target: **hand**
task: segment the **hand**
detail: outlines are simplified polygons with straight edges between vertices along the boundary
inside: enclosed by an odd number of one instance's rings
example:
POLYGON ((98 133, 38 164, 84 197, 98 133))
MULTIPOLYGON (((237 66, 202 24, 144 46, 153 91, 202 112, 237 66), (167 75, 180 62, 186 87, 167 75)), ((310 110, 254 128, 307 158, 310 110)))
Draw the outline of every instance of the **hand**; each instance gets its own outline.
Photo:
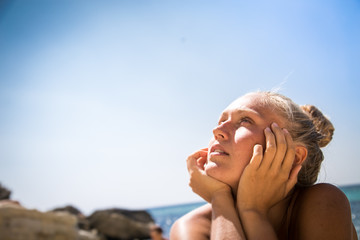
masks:
POLYGON ((187 166, 190 177, 189 185, 192 189, 192 190, 206 201, 210 203, 214 195, 221 192, 226 191, 231 192, 230 186, 215 179, 207 175, 204 168, 205 164, 207 160, 207 148, 198 151, 194 153, 187 158, 187 166))
POLYGON ((295 147, 291 137, 287 130, 279 128, 277 124, 272 124, 271 128, 265 128, 266 148, 264 155, 262 146, 258 144, 254 146, 253 155, 251 161, 245 169, 240 179, 237 195, 237 206, 239 211, 254 210, 261 214, 267 215, 270 208, 278 202, 286 197, 290 190, 293 188, 297 181, 297 175, 301 168, 301 164, 293 168, 293 163, 295 159, 295 147))

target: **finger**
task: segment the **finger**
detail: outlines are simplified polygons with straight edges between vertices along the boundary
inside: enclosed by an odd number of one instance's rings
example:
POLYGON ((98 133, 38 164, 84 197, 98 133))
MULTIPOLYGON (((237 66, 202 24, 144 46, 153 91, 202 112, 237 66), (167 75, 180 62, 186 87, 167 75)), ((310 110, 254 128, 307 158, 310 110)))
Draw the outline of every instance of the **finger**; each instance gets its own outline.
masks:
POLYGON ((197 159, 197 166, 203 170, 204 170, 204 167, 207 161, 207 157, 201 157, 197 159))
POLYGON ((260 167, 266 169, 268 169, 269 168, 274 157, 276 152, 276 144, 275 137, 270 128, 268 126, 264 131, 266 143, 266 147, 262 161, 260 167))
POLYGON ((251 166, 255 168, 253 169, 258 169, 261 163, 263 156, 263 149, 261 145, 260 144, 256 144, 253 149, 253 154, 251 159, 250 162, 249 166, 251 166))
POLYGON ((199 151, 191 155, 187 158, 187 165, 188 171, 195 167, 199 167, 199 165, 203 164, 204 166, 204 159, 206 162, 207 156, 207 152, 205 151, 199 151), (199 159, 200 161, 200 162, 198 161, 199 159))
POLYGON ((197 160, 201 157, 205 157, 206 159, 207 155, 207 151, 206 151, 202 149, 200 150, 199 150, 192 154, 187 158, 187 168, 189 172, 192 168, 197 166, 197 160))
POLYGON ((284 131, 275 123, 274 122, 271 126, 273 132, 275 136, 276 144, 276 152, 273 160, 271 164, 271 168, 275 169, 273 170, 278 170, 281 166, 287 151, 287 142, 284 131))
POLYGON ((293 140, 290 134, 287 130, 288 129, 283 129, 284 135, 285 133, 285 137, 287 144, 287 151, 282 164, 282 168, 286 171, 290 171, 290 170, 293 166, 293 164, 295 160, 295 146, 293 142, 293 140))

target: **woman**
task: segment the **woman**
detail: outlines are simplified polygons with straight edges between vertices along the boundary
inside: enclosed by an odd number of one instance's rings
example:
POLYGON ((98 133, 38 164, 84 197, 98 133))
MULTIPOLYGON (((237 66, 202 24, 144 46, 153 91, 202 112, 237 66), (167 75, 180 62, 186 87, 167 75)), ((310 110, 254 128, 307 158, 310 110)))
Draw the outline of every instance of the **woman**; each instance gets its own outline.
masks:
POLYGON ((331 141, 334 129, 330 121, 314 106, 298 106, 288 98, 276 93, 268 92, 258 92, 248 94, 236 100, 225 109, 220 118, 218 125, 213 131, 213 136, 208 148, 199 150, 188 157, 187 164, 190 175, 190 188, 209 203, 187 214, 174 223, 170 235, 171 239, 267 239, 358 239, 352 223, 349 203, 345 195, 337 188, 328 184, 315 184, 323 157, 321 149, 331 141))

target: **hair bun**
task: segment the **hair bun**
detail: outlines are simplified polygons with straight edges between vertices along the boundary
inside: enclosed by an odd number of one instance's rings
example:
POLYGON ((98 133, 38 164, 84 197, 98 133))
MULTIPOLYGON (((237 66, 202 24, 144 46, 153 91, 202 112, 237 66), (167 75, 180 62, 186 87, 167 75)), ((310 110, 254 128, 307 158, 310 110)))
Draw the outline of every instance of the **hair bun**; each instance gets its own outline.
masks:
POLYGON ((323 114, 319 109, 312 105, 304 105, 302 106, 301 107, 305 113, 306 112, 312 121, 316 129, 316 130, 321 136, 318 142, 319 146, 321 147, 325 147, 332 139, 333 134, 335 129, 333 125, 327 117, 323 115, 323 114))

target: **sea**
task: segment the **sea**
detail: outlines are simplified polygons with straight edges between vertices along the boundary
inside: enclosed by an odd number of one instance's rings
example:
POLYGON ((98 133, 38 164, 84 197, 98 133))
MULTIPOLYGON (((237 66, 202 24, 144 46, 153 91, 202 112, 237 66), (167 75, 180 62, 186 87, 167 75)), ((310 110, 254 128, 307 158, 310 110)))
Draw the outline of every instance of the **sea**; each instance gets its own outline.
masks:
MULTIPOLYGON (((153 208, 147 209, 154 219, 157 224, 161 226, 164 231, 164 236, 168 238, 172 224, 179 218, 192 210, 205 204, 205 202, 196 202, 194 203, 180 204, 176 205, 160 207, 153 208)), ((345 194, 349 200, 351 206, 352 214, 352 220, 357 232, 358 237, 360 240, 360 183, 355 185, 341 186, 339 187, 345 194)))

